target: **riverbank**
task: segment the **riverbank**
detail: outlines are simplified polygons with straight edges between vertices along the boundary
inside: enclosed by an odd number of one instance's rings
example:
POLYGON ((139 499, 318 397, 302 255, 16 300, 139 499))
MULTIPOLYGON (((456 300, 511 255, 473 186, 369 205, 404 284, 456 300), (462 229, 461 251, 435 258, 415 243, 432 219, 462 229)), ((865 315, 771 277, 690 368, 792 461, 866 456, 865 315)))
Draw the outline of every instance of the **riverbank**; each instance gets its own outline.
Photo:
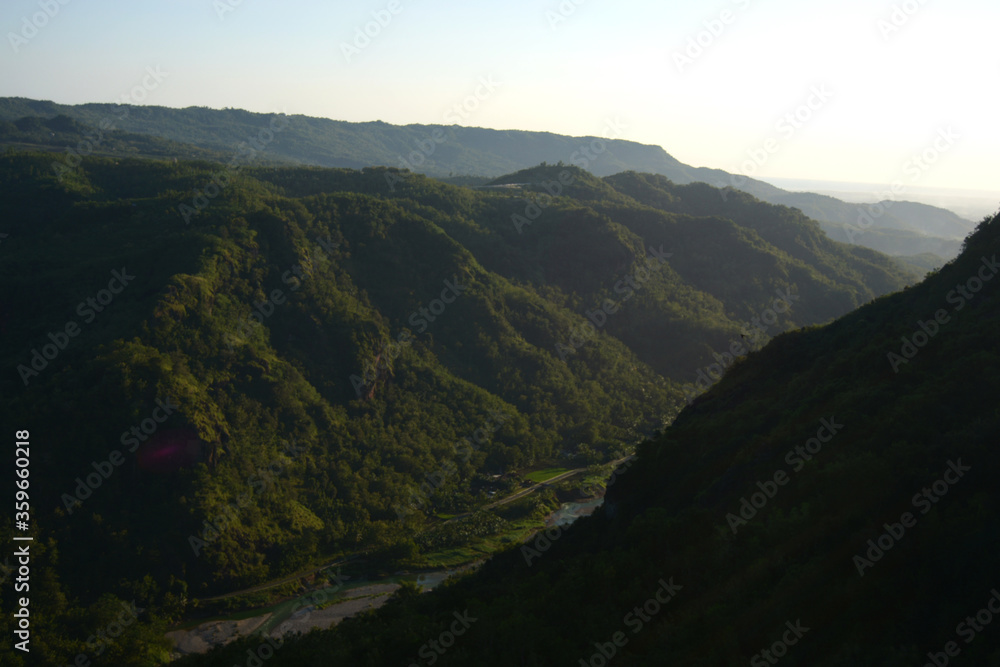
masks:
MULTIPOLYGON (((276 583, 299 587, 299 592, 284 600, 270 605, 204 621, 194 626, 179 628, 165 634, 174 644, 173 658, 177 658, 194 653, 204 653, 214 648, 253 634, 277 638, 289 632, 308 632, 314 629, 327 629, 352 616, 381 607, 405 581, 411 581, 427 592, 450 578, 474 569, 497 550, 529 540, 541 530, 553 526, 565 527, 584 516, 590 516, 603 502, 603 488, 593 487, 600 491, 595 497, 560 503, 559 507, 543 517, 512 522, 509 532, 476 540, 462 548, 446 549, 428 554, 430 562, 440 567, 411 573, 401 572, 369 581, 364 575, 340 576, 338 571, 337 584, 306 585, 308 590, 302 590, 300 583, 314 581, 319 571, 308 571, 309 577, 290 576, 276 583)), ((499 508, 524 499, 531 494, 551 486, 583 471, 562 472, 504 499, 490 504, 489 508, 499 508)), ((273 582, 239 593, 246 595, 275 586, 273 582)), ((334 564, 346 563, 357 559, 351 558, 334 564)), ((458 522, 469 515, 451 519, 458 522)), ((575 497, 563 491, 562 497, 575 497)), ((218 600, 228 596, 205 600, 218 600)))

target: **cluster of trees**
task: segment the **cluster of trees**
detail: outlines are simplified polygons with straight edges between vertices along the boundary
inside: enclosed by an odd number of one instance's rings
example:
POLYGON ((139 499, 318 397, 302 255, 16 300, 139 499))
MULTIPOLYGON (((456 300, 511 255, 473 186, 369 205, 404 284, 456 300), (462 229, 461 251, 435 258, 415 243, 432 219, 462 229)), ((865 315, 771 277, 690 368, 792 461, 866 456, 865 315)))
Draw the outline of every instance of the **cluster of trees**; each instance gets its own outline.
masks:
MULTIPOLYGON (((928 662, 940 665, 957 655, 968 664, 1000 665, 1000 644, 995 640, 996 554, 1000 544, 1000 495, 997 491, 1000 361, 995 332, 1000 320, 1000 215, 984 221, 965 242, 964 254, 918 285, 868 304, 827 326, 786 333, 736 367, 659 436, 640 446, 637 461, 610 486, 603 510, 575 525, 529 566, 516 547, 497 555, 476 573, 428 596, 402 596, 384 609, 286 643, 274 665, 402 664, 422 642, 437 635, 452 609, 467 609, 479 622, 437 661, 439 665, 586 664, 603 644, 619 665, 767 663, 762 650, 790 665, 899 667, 928 662), (916 349, 896 373, 887 357, 907 344, 916 349), (649 604, 664 582, 680 587, 668 604, 649 604)), ((180 663, 196 666, 229 665, 244 645, 180 663)))
POLYGON ((34 524, 49 553, 41 561, 39 607, 57 610, 39 631, 38 653, 57 663, 84 651, 103 607, 136 600, 142 618, 114 643, 124 665, 157 659, 164 646, 146 639, 190 611, 191 601, 294 572, 326 556, 363 551, 383 560, 412 558, 436 511, 469 512, 489 499, 478 476, 507 473, 545 461, 606 462, 674 417, 684 400, 680 387, 771 301, 778 287, 797 289, 803 305, 782 315, 772 332, 826 321, 908 280, 888 258, 831 242, 807 218, 745 198, 715 211, 715 190, 683 189, 633 173, 603 181, 573 167, 545 167, 512 177, 520 189, 468 189, 393 170, 247 167, 232 175, 199 213, 186 222, 178 208, 219 175, 219 163, 88 158, 68 174, 56 175, 52 155, 13 152, 0 157, 0 194, 8 214, 0 273, 6 286, 0 310, 5 341, 0 418, 30 430, 40 453, 33 461, 34 524), (91 321, 79 317, 76 304, 104 288, 113 269, 136 275, 91 321), (650 246, 673 254, 626 302, 614 287, 646 266, 650 246), (70 322, 81 330, 32 376, 18 372, 70 322), (179 407, 149 430, 135 453, 124 446, 164 399, 179 407), (596 333, 564 361, 556 349, 589 318, 596 333), (571 168, 575 189, 546 200, 542 184, 571 168), (435 479, 422 511, 398 513, 429 478, 435 479), (510 221, 533 199, 543 212, 520 232, 510 221), (597 324, 590 314, 610 299, 621 307, 597 324), (94 463, 113 459, 113 451, 124 455, 106 475, 94 463), (363 394, 352 379, 376 368, 363 394), (457 296, 442 297, 448 281, 462 285, 457 296), (414 325, 415 313, 428 323, 423 331, 414 325), (657 192, 637 192, 647 180, 657 192))
POLYGON ((121 157, 168 158, 222 160, 226 157, 224 153, 177 142, 154 135, 129 133, 116 128, 117 116, 110 116, 106 121, 90 127, 68 116, 61 114, 50 118, 31 116, 9 120, 0 120, 0 146, 11 148, 55 151, 64 163, 77 156, 102 155, 121 157))
MULTIPOLYGON (((74 146, 73 133, 81 139, 99 134, 111 138, 107 154, 206 159, 227 161, 233 157, 234 147, 263 136, 269 139, 257 159, 273 163, 355 168, 378 165, 407 168, 464 185, 481 184, 472 174, 494 177, 558 158, 603 177, 630 170, 662 175, 679 184, 703 182, 744 192, 769 203, 798 209, 821 224, 832 239, 858 244, 897 256, 934 255, 933 268, 958 254, 959 239, 971 230, 973 223, 943 209, 922 204, 897 201, 891 191, 880 193, 884 205, 864 206, 813 193, 784 191, 765 182, 715 169, 691 167, 676 160, 662 148, 619 139, 562 136, 550 133, 490 129, 458 126, 394 125, 381 122, 355 123, 312 117, 254 113, 239 109, 139 107, 110 104, 61 105, 45 101, 0 97, 0 145, 74 146), (37 124, 58 120, 63 131, 37 132, 37 124), (282 130, 268 136, 267 129, 280 119, 282 130), (104 131, 111 120, 114 124, 112 133, 104 131)), ((605 137, 620 137, 623 128, 611 118, 601 134, 605 137)), ((928 269, 919 260, 911 266, 922 274, 928 269)))

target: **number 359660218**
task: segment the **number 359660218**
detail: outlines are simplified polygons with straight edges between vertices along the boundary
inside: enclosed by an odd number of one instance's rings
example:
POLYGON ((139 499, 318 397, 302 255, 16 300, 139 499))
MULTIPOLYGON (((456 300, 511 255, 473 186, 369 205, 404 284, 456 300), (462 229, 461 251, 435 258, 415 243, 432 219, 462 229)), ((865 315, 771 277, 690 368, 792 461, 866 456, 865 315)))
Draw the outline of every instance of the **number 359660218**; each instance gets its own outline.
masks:
POLYGON ((29 518, 29 496, 28 492, 29 484, 29 460, 30 456, 29 435, 28 430, 19 430, 15 434, 17 440, 15 454, 16 460, 15 485, 17 489, 15 496, 16 501, 15 506, 16 515, 15 522, 27 522, 29 518))

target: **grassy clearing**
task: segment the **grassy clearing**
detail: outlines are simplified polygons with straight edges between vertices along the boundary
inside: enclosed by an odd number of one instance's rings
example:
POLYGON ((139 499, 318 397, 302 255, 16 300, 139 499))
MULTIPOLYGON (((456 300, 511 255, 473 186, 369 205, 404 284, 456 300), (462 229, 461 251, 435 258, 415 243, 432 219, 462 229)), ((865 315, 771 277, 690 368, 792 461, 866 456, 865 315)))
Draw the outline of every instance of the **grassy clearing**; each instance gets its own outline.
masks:
POLYGON ((467 564, 473 561, 489 557, 495 552, 515 546, 521 543, 531 535, 545 527, 545 522, 543 518, 524 518, 519 520, 512 521, 509 529, 497 534, 473 539, 465 545, 445 548, 426 553, 422 556, 423 566, 428 567, 435 567, 452 568, 467 564))
POLYGON ((537 470, 526 474, 525 478, 534 483, 540 483, 559 475, 571 471, 567 468, 547 468, 545 469, 537 470))

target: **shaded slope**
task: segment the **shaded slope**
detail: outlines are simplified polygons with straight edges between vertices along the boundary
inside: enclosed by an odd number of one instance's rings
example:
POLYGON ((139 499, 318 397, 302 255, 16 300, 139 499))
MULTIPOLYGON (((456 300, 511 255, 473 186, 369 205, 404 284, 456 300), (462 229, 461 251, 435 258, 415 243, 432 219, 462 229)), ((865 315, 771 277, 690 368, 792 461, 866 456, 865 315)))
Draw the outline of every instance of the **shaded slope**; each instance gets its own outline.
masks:
MULTIPOLYGON (((827 326, 781 336, 737 366, 658 438, 640 447, 639 460, 611 487, 603 510, 543 546, 538 542, 495 558, 480 573, 434 594, 400 601, 377 614, 284 645, 273 664, 319 665, 324 660, 394 664, 416 656, 421 644, 437 637, 453 610, 465 610, 478 621, 440 657, 437 664, 586 664, 613 653, 615 664, 650 665, 669 663, 696 665, 773 664, 761 651, 790 665, 910 665, 945 659, 946 646, 961 664, 1000 665, 1000 649, 990 611, 974 618, 997 594, 995 555, 1000 542, 999 499, 993 479, 1000 465, 995 435, 999 426, 1000 354, 994 331, 1000 322, 1000 217, 982 223, 960 257, 916 287, 875 301, 827 326), (663 590, 663 582, 681 587, 669 602, 641 607, 663 590)), ((228 653, 184 664, 226 664, 228 653)))
MULTIPOLYGON (((0 157, 0 192, 7 215, 0 267, 6 289, 0 308, 4 338, 1 412, 6 423, 27 424, 37 447, 34 517, 50 551, 41 574, 49 584, 38 602, 61 610, 38 650, 52 663, 69 661, 91 631, 89 623, 123 600, 139 599, 145 612, 137 635, 188 612, 191 600, 281 577, 329 556, 363 550, 373 562, 389 568, 413 562, 422 551, 415 537, 444 514, 464 513, 488 502, 484 481, 537 463, 559 461, 582 466, 621 457, 637 440, 671 420, 684 398, 680 386, 742 327, 741 319, 770 307, 774 287, 791 284, 815 300, 776 319, 769 333, 828 320, 879 294, 862 281, 822 268, 840 262, 858 272, 868 266, 835 246, 815 250, 818 269, 774 245, 752 227, 721 216, 660 211, 577 169, 578 190, 546 201, 534 184, 510 191, 475 191, 388 169, 244 168, 230 172, 216 194, 208 195, 219 164, 92 158, 60 179, 51 171, 51 154, 16 154, 0 157), (546 210, 520 232, 512 222, 534 199, 546 210), (609 299, 622 302, 592 334, 586 324, 609 299), (628 301, 617 286, 628 277, 636 281, 628 301), (100 560, 75 561, 72 552, 105 554, 100 560), (477 446, 464 457, 457 444, 474 437, 477 446), (206 199, 195 214, 183 214, 200 196, 206 199)), ((148 641, 119 641, 122 656, 140 656, 148 641)))

